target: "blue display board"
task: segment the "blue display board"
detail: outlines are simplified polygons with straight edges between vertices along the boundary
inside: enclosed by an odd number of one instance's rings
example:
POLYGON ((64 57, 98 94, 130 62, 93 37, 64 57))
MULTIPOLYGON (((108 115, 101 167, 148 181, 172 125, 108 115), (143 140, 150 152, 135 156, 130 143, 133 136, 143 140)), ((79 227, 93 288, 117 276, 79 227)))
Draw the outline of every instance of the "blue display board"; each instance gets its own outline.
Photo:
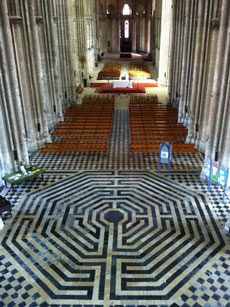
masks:
POLYGON ((158 174, 160 171, 163 163, 164 164, 168 164, 168 174, 169 174, 171 170, 171 166, 172 148, 172 144, 171 144, 167 142, 164 143, 162 142, 159 147, 159 151, 158 168, 158 174))
POLYGON ((221 186, 224 188, 223 196, 223 200, 225 200, 225 197, 227 188, 229 172, 229 169, 225 169, 224 167, 220 166, 218 166, 218 163, 211 160, 210 161, 209 172, 208 177, 207 174, 207 169, 208 169, 207 167, 205 173, 208 179, 208 189, 210 192, 211 186, 211 182, 212 182, 221 186))

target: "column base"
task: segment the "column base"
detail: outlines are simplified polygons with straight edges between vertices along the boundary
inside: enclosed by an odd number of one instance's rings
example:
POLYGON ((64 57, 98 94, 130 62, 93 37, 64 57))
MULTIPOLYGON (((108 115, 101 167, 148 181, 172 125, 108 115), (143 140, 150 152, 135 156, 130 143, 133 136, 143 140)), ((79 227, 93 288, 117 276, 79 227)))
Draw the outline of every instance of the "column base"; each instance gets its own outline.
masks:
POLYGON ((51 141, 51 136, 49 135, 47 136, 45 136, 38 140, 34 140, 36 141, 29 139, 27 139, 28 152, 31 153, 37 151, 42 147, 43 147, 45 142, 51 142, 52 140, 51 141))
POLYGON ((185 143, 188 144, 192 144, 190 143, 194 144, 195 143, 195 139, 194 136, 187 136, 185 143))
POLYGON ((33 141, 35 140, 27 139, 26 142, 27 142, 28 150, 29 153, 39 150, 39 146, 37 140, 33 141))
POLYGON ((200 151, 205 153, 207 143, 208 142, 203 139, 201 139, 200 141, 199 139, 198 147, 200 151))

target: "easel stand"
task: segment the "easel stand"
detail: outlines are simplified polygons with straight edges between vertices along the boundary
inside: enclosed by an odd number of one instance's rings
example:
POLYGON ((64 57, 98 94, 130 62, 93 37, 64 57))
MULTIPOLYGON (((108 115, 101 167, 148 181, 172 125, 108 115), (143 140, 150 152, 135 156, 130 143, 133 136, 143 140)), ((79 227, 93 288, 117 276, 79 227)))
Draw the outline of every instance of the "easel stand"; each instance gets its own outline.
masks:
POLYGON ((162 164, 167 164, 168 166, 168 174, 169 174, 171 170, 171 166, 172 148, 172 144, 171 144, 167 142, 163 143, 163 141, 160 145, 159 150, 158 169, 158 174, 161 170, 162 166, 162 164))
POLYGON ((228 183, 229 169, 225 169, 224 167, 220 166, 218 166, 218 163, 211 160, 210 161, 210 169, 208 181, 208 191, 210 191, 211 187, 211 182, 212 182, 223 187, 224 188, 223 197, 223 201, 225 200, 226 192, 228 183))

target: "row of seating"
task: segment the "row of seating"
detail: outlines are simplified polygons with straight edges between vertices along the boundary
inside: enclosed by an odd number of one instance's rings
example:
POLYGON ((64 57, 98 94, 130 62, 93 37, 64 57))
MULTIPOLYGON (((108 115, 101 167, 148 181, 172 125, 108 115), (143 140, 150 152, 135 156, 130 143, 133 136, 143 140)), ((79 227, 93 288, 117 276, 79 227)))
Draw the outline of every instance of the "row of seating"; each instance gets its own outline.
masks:
POLYGON ((159 104, 158 98, 157 95, 146 95, 142 96, 138 95, 134 95, 130 96, 130 102, 128 103, 133 104, 139 104, 137 105, 144 103, 145 105, 148 104, 159 104))
POLYGON ((64 121, 60 121, 52 135, 55 139, 55 142, 49 143, 45 143, 42 152, 108 152, 108 140, 111 133, 112 120, 114 108, 114 103, 113 99, 106 101, 102 101, 98 100, 98 96, 92 96, 85 99, 82 105, 71 105, 66 112, 64 116, 64 121))
POLYGON ((93 94, 88 94, 90 95, 86 95, 82 98, 82 102, 84 105, 88 103, 92 103, 95 104, 95 103, 99 104, 107 103, 105 104, 110 104, 110 103, 114 105, 115 103, 115 96, 110 94, 97 95, 93 94))
POLYGON ((103 68, 98 74, 98 80, 103 80, 101 79, 110 80, 108 79, 112 80, 119 79, 121 71, 121 64, 118 62, 109 62, 105 63, 103 68))
MULTIPOLYGON (((136 144, 130 144, 130 151, 132 152, 136 152, 153 153, 158 153, 159 151, 159 144, 138 144, 134 143, 136 144)), ((196 151, 196 150, 193 144, 178 143, 172 142, 173 144, 172 149, 173 153, 195 153, 196 151)), ((166 139, 165 142, 167 141, 166 139)))
POLYGON ((155 97, 149 97, 148 101, 144 103, 145 98, 138 97, 134 98, 132 96, 132 101, 129 105, 130 136, 130 152, 159 153, 159 146, 161 142, 168 142, 173 143, 173 153, 194 153, 196 150, 193 144, 185 144, 184 142, 187 135, 187 129, 181 124, 176 123, 178 115, 176 110, 172 106, 160 104, 155 97), (140 103, 137 102, 140 98, 140 103))

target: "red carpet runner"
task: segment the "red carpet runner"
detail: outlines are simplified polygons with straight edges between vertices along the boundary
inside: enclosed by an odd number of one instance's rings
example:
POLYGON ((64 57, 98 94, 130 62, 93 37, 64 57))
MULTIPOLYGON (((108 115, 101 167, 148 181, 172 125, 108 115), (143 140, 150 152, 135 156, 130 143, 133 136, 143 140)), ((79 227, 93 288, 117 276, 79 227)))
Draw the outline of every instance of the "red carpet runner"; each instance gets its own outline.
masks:
MULTIPOLYGON (((133 86, 137 85, 141 85, 146 88, 147 87, 158 87, 158 84, 156 83, 133 83, 133 86)), ((90 86, 90 87, 95 88, 99 88, 103 86, 104 88, 104 86, 108 86, 108 83, 91 83, 90 86)), ((113 83, 109 83, 112 86, 113 83)))
POLYGON ((145 88, 143 85, 134 83, 132 88, 113 88, 113 84, 109 85, 112 86, 108 88, 108 84, 105 85, 99 88, 98 93, 146 93, 145 88))

